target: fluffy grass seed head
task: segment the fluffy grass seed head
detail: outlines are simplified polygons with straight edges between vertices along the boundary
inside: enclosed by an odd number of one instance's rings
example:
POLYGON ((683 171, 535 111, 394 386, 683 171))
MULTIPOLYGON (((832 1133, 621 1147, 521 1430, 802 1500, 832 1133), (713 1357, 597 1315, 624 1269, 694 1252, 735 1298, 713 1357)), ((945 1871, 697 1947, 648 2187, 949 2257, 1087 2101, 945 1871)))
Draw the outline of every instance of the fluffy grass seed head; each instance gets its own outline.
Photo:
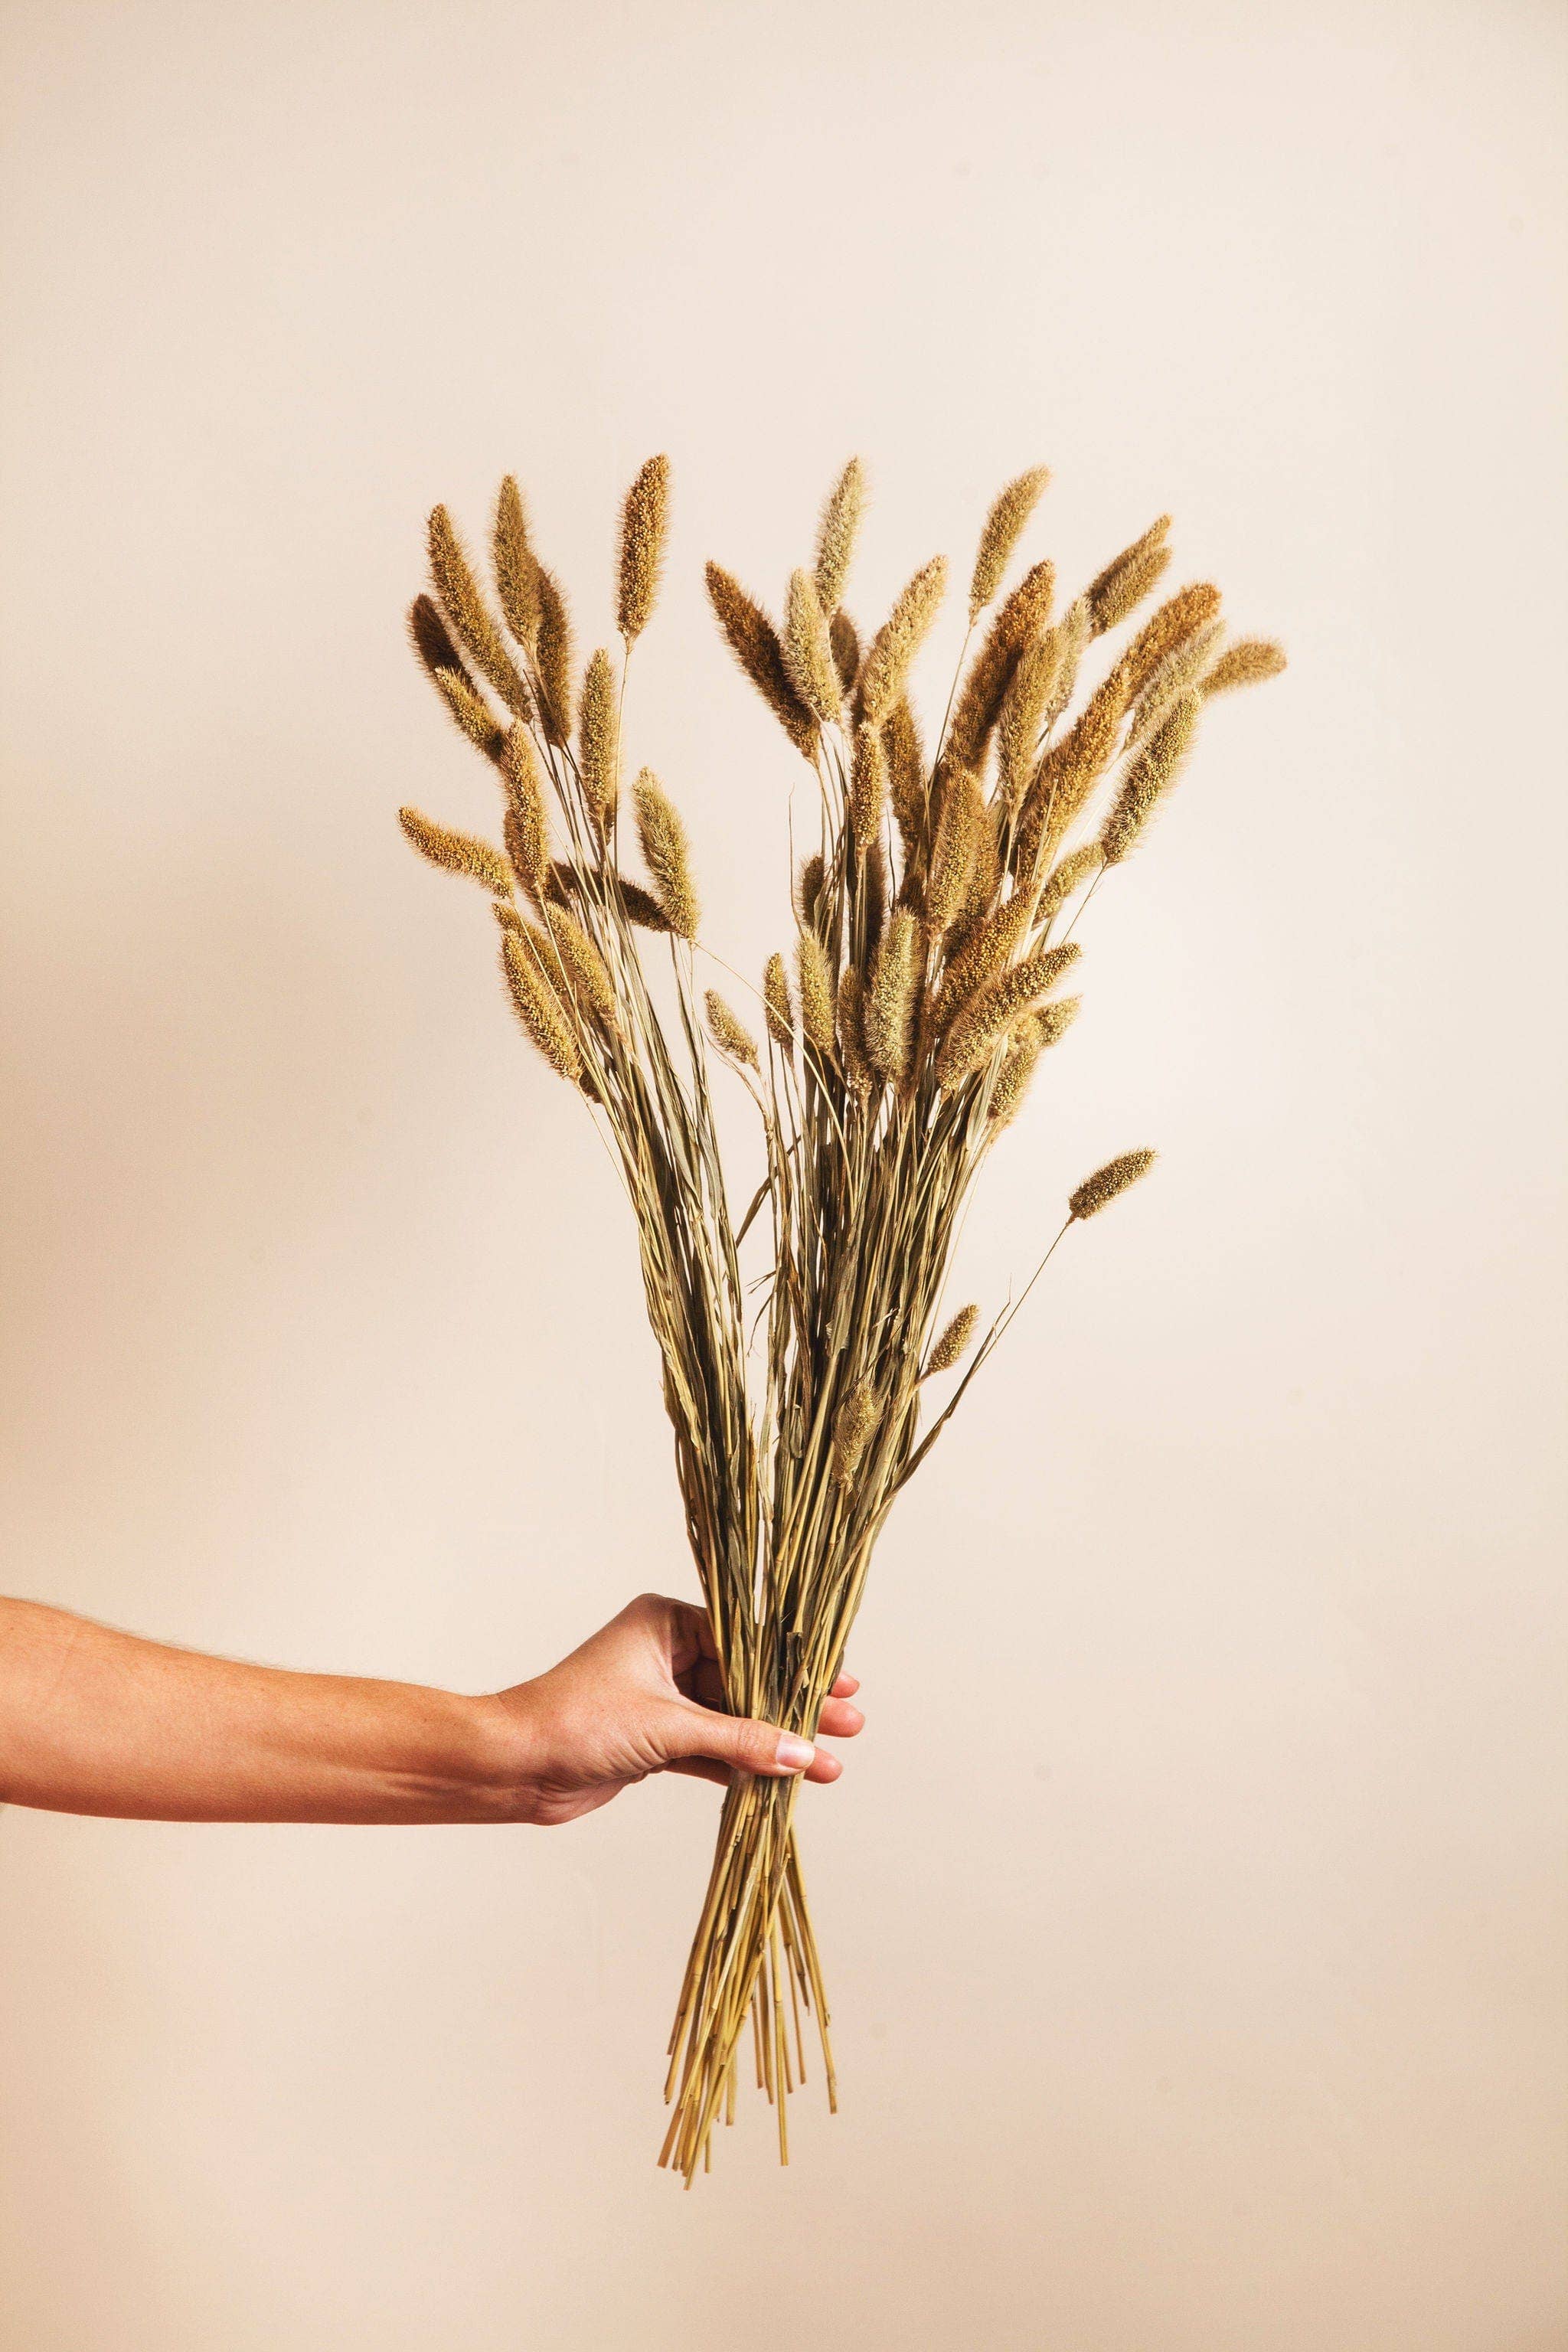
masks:
POLYGON ((689 941, 696 939, 699 924, 699 903, 691 877, 686 833, 679 814, 651 770, 644 768, 634 788, 634 803, 642 853, 654 882, 657 899, 673 932, 689 941))
POLYGON ((544 956, 533 934, 504 929, 501 942, 501 966, 518 1019, 535 1045, 559 1075, 575 1084, 582 1084, 584 1066, 569 1019, 545 977, 544 956))
POLYGON ((931 1349, 921 1376, 925 1379, 952 1369, 963 1356, 973 1338, 979 1318, 979 1304, 971 1303, 959 1309, 943 1328, 931 1349))
POLYGON ((818 731, 816 720, 794 688, 776 631, 763 611, 731 575, 710 560, 704 572, 710 599, 722 632, 741 667, 777 718, 797 750, 808 760, 815 756, 818 731))
POLYGON ((899 595, 889 619, 876 636, 866 657, 859 684, 860 716, 876 727, 885 722, 904 690, 910 666, 936 614, 945 589, 946 560, 938 556, 915 574, 899 595))
POLYGON ((1155 732, 1131 761, 1100 834, 1099 846, 1102 861, 1108 867, 1123 862, 1142 834, 1161 800, 1173 785, 1191 743, 1201 708, 1201 697, 1190 691, 1178 699, 1155 732))
POLYGON ((756 1042, 717 990, 710 989, 705 992, 704 1004, 708 1029, 715 1044, 729 1058, 760 1072, 760 1060, 756 1042))
POLYGON ((1014 1026, 991 1093, 987 1122, 993 1138, 1013 1123, 1029 1089, 1043 1047, 1034 1017, 1026 1015, 1014 1026))
POLYGON ((809 1043, 823 1055, 832 1055, 835 1041, 834 989, 822 940, 813 927, 801 930, 797 943, 797 982, 803 1030, 809 1043))
POLYGON ((1149 530, 1105 566, 1085 592, 1092 635, 1103 635, 1126 616, 1151 589, 1168 564, 1171 555, 1163 543, 1171 527, 1171 516, 1160 516, 1149 530))
POLYGON ((803 703, 822 725, 837 725, 841 716, 840 685, 825 614, 812 574, 798 568, 792 573, 787 593, 784 657, 790 679, 803 703))
POLYGON ((867 1097, 873 1090, 876 1081, 867 1051, 865 1030, 865 992, 860 972, 854 965, 846 965, 840 976, 837 994, 837 1023, 838 1050, 847 1083, 858 1097, 867 1097))
POLYGON ((967 767, 949 767, 942 780, 936 829, 923 889, 922 910, 932 933, 940 933, 951 925, 963 905, 979 849, 982 830, 988 819, 979 779, 967 767))
POLYGON ((613 827, 619 795, 620 773, 618 698, 615 671, 608 650, 600 647, 591 657, 584 677, 578 720, 579 769, 583 788, 595 826, 602 839, 613 827))
POLYGON ((1122 1154, 1105 1164, 1084 1181, 1068 1198, 1068 1219, 1081 1221, 1097 1213, 1150 1171, 1158 1156, 1154 1150, 1145 1149, 1122 1154))
POLYGON ((768 959, 764 968, 763 993, 766 1025, 774 1043, 787 1054, 794 1054, 795 1025, 786 966, 783 955, 775 950, 768 959))
POLYGON ((1055 590, 1055 568, 1048 560, 1041 560, 1027 572, 1000 606, 967 674, 953 713, 948 740, 953 755, 968 766, 980 767, 1020 654, 1047 628, 1055 590))
POLYGON ((1080 996, 1052 999, 1036 1008, 1032 1017, 1042 1050, 1048 1048, 1058 1043, 1073 1024, 1081 1011, 1082 1000, 1080 996))
POLYGON ((866 479, 863 463, 857 456, 849 459, 822 509, 816 551, 815 583, 823 610, 831 618, 837 614, 841 603, 865 502, 866 479))
POLYGON ((447 509, 439 505, 433 509, 428 521, 428 551, 433 581, 448 622, 489 685, 514 715, 526 719, 531 708, 528 688, 506 648, 501 634, 480 593, 471 568, 447 509))
POLYGON ((618 553, 617 626, 628 648, 646 626, 654 608, 663 562, 668 524, 669 459, 662 453, 647 459, 628 489, 622 513, 618 553))
POLYGON ((1205 698, 1257 683, 1281 673, 1288 665, 1284 648, 1275 641, 1261 639, 1243 639, 1226 648, 1202 678, 1201 685, 1205 698))
POLYGON ((923 745, 909 698, 900 697, 879 731, 888 760, 889 798, 907 860, 915 854, 923 835, 926 816, 927 783, 923 745))
POLYGON ((843 696, 847 698, 853 695, 859 671, 861 652, 858 630, 852 619, 841 607, 832 614, 829 623, 829 639, 836 669, 843 696))
POLYGON ((665 908, 653 894, 627 877, 619 874, 616 879, 627 919, 635 925, 651 931, 670 934, 674 928, 665 908))
POLYGON ((1037 908, 1037 919, 1046 921, 1061 908, 1083 884, 1092 879, 1104 863, 1099 842, 1091 842, 1082 845, 1060 859, 1048 874, 1041 890, 1037 908))
POLYGON ((542 565, 535 565, 541 612, 536 650, 542 725, 550 742, 563 749, 569 743, 574 704, 572 626, 564 593, 555 577, 542 565))
POLYGON ((407 839, 426 860, 443 870, 474 878, 499 898, 510 898, 512 887, 511 873, 505 856, 482 839, 439 826, 414 806, 405 806, 399 810, 399 822, 407 839))
POLYGON ((863 1380, 853 1388, 840 1405, 835 1418, 833 1436, 833 1474, 839 1486, 849 1486, 858 1469, 876 1423, 876 1392, 870 1382, 863 1380))
POLYGON ((1217 618, 1221 601, 1219 590, 1211 583, 1194 583, 1178 591, 1158 607, 1117 664, 1117 669, 1126 679, 1129 700, 1136 698, 1177 645, 1217 618))
POLYGON ((862 856, 879 841, 889 793, 889 763, 882 732, 863 721, 856 730, 852 758, 850 801, 852 828, 857 850, 862 856))
POLYGON ((1128 742, 1133 747, 1146 740, 1163 721, 1179 698, 1198 681, 1211 662, 1223 632, 1223 623, 1217 619, 1208 622, 1175 645, 1147 680, 1131 716, 1128 742))
POLYGON ((994 501, 982 533, 972 576, 968 616, 972 624, 995 595, 1014 550, 1049 479, 1048 469, 1041 466, 1025 473, 1007 485, 994 501))
POLYGON ((526 728, 519 722, 507 733, 501 762, 508 800, 505 836, 509 854, 521 887, 535 903, 542 903, 548 890, 551 866, 543 778, 532 740, 526 728))
POLYGON ((506 624, 513 637, 532 655, 536 646, 542 614, 538 580, 538 564, 530 544, 525 507, 517 480, 509 475, 500 487, 492 533, 492 560, 499 599, 506 624))
POLYGON ((1037 763, 1047 707, 1055 681, 1063 645, 1054 630, 1024 649, 1017 658, 1001 708, 996 731, 998 789, 1004 807, 1014 811, 1020 805, 1037 763))
POLYGON ((919 976, 916 962, 917 928, 912 912, 901 907, 894 911, 873 960, 869 987, 865 992, 861 1008, 863 1037, 867 1055, 873 1066, 887 1077, 900 1081, 907 1076, 910 1063, 915 992, 919 976))
POLYGON ((592 1014, 606 1030, 615 1026, 616 1008, 615 990, 609 971, 596 945, 570 909, 556 904, 546 904, 542 918, 571 995, 580 1010, 592 1014))
POLYGON ((976 992, 953 1020, 939 1049, 936 1065, 938 1080, 945 1087, 956 1087, 984 1063, 1017 1016, 1047 992, 1079 956, 1077 943, 1066 942, 1058 947, 1039 949, 976 992))
POLYGON ((1006 969, 1014 950, 1030 923, 1030 905, 1028 892, 1016 892, 982 920, 948 965, 938 999, 935 1018, 939 1031, 944 1029, 976 991, 999 976, 1006 969))
POLYGON ((802 928, 816 929, 823 896, 826 876, 825 862, 821 852, 815 852, 799 862, 795 879, 794 907, 797 920, 802 928))

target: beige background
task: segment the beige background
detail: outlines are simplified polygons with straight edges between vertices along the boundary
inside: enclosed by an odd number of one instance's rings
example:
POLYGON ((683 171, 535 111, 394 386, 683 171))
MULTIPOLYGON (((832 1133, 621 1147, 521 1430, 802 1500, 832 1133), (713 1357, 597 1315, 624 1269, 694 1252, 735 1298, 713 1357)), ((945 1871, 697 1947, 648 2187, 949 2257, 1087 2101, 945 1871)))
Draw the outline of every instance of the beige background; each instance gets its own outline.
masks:
POLYGON ((17 1814, 0 1823, 0 2291, 16 2352, 478 2352, 991 2346, 1097 2352, 1535 2352, 1563 2342, 1564 1908, 1562 1085, 1564 17, 1548 5, 703 6, 12 5, 5 11, 5 1582, 165 1637, 268 1659, 489 1686, 540 1666, 643 1585, 691 1590, 625 1219, 586 1124, 509 1031, 479 906, 416 866, 392 821, 400 798, 475 823, 489 795, 401 646, 427 504, 445 497, 472 528, 513 465, 595 635, 605 629, 614 506, 643 455, 668 446, 679 483, 669 593, 639 663, 632 734, 689 810, 718 950, 753 970, 779 934, 788 750, 726 666, 697 585, 710 551, 775 595, 844 454, 867 454, 878 497, 855 601, 867 615, 936 547, 963 559, 997 482, 1040 457, 1058 469, 1037 534, 1076 581, 1169 505, 1185 574, 1219 577, 1237 619, 1289 640, 1289 677, 1212 715, 1200 762, 1151 851, 1091 910, 1087 1013, 994 1170, 960 1290, 995 1303, 1088 1166, 1145 1138, 1164 1148, 1159 1181, 1074 1244, 888 1538, 855 1648, 875 1717, 843 1788, 805 1806, 809 1861, 839 2010, 846 2111, 802 2110, 787 2176, 752 2112, 689 2200, 656 2174, 658 2055, 712 1832, 706 1791, 660 1786, 564 1834, 121 1827, 17 1814))

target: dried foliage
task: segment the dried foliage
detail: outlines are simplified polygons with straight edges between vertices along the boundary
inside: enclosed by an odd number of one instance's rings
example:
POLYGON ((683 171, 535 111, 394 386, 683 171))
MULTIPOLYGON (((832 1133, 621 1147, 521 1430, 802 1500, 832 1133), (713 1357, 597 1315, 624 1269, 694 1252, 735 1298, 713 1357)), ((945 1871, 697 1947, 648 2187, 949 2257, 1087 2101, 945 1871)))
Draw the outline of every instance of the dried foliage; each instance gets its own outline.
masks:
MULTIPOLYGON (((595 652, 575 698, 565 595, 535 552, 517 484, 502 484, 492 538, 496 620, 443 508, 429 526, 433 586, 409 616, 414 647, 454 718, 500 778, 502 849, 405 809, 403 827, 423 856, 492 894, 507 993, 528 1038, 586 1101, 620 1170, 635 1219, 688 1528, 731 1708, 813 1737, 853 1623, 879 1531, 1030 1287, 973 1345, 979 1307, 940 1319, 959 1223, 985 1154, 1020 1113, 1043 1054, 1065 1034, 1081 1001, 1054 992, 1080 951, 1069 929, 1173 790, 1210 698, 1276 672, 1284 656, 1263 638, 1221 646, 1218 591, 1199 583, 1165 600, 1123 651, 1100 662, 1095 644, 1134 611, 1169 562, 1167 517, 1114 559, 1053 623, 1054 568, 1037 560, 998 606, 943 703, 951 718, 924 738, 910 702, 910 675, 944 593, 941 558, 916 572, 865 648, 840 603, 866 497, 863 468, 852 459, 824 507, 813 561, 788 582, 782 633, 727 570, 707 567, 712 609, 742 668, 816 775, 823 835, 795 871, 795 949, 768 957, 760 992, 762 1041, 698 969, 700 908, 686 832, 672 798, 645 767, 630 795, 647 885, 624 875, 616 840, 625 659, 595 652), (731 1215, 710 1088, 740 1085, 756 1107, 763 1181, 744 1218, 731 1215), (950 1398, 928 1422, 921 1384, 968 1355, 950 1398)), ((732 2118, 745 2023, 787 2155, 786 2096, 805 2074, 802 2014, 815 2016, 831 2104, 837 2101, 821 1969, 795 1843, 793 1781, 737 1780, 727 1794, 716 1857, 670 2039, 668 2161, 689 2181, 710 2161, 715 2125, 732 2118)), ((637 477, 622 516, 616 612, 626 654, 650 617, 666 541, 669 469, 657 457, 637 477)), ((969 589, 970 622, 994 600, 1046 478, 1037 468, 1005 488, 986 518, 969 589)), ((1113 1159, 1072 1192, 1060 1234, 1103 1209, 1152 1164, 1147 1150, 1113 1159)))

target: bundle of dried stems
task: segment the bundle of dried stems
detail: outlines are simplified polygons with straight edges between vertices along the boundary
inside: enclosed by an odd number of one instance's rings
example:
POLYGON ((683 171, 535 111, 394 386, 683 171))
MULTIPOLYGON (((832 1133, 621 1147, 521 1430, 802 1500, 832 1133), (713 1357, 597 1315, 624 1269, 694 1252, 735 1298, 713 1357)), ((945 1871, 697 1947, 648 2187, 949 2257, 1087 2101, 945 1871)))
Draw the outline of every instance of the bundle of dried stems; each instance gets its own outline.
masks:
MULTIPOLYGON (((981 1163, 1079 1006, 1058 989, 1079 959, 1075 913, 1140 842, 1187 759, 1206 702, 1284 666, 1271 641, 1224 638, 1217 590, 1200 582, 1170 594, 1106 663, 1095 649, 1149 597, 1171 561, 1163 516, 1057 614, 1052 564, 1038 561, 995 603, 1047 476, 1035 468, 1002 491, 984 525, 968 594, 969 635, 942 727, 925 740, 910 698, 910 672, 946 586, 942 558, 917 570, 879 629, 864 638, 842 602, 865 497, 860 461, 848 463, 824 507, 813 562, 791 575, 779 626, 727 571, 708 565, 710 598, 730 648, 812 772, 822 836, 794 878, 794 940, 763 971, 757 1033, 697 972, 700 907, 680 815, 646 767, 629 792, 643 878, 626 875, 621 740, 627 660, 655 605, 665 549, 669 467, 658 456, 639 472, 623 509, 616 588, 621 657, 599 649, 577 677, 565 593, 536 553, 517 483, 503 482, 493 522, 491 600, 443 508, 429 520, 432 589, 411 612, 413 644, 457 724, 492 765, 500 787, 502 848, 402 811, 414 846, 490 893, 505 987, 527 1036, 593 1109, 632 1202, 690 1542, 732 1709, 815 1737, 884 1520, 1028 1292, 1026 1286, 973 1345, 978 1308, 941 1309, 958 1222, 981 1163), (767 1172, 743 1216, 732 1215, 714 1127, 716 1066, 754 1100, 767 1172), (967 1367, 929 1418, 926 1396, 967 1357, 967 1367), (742 1274, 747 1235, 766 1262, 749 1283, 742 1274), (652 987, 645 954, 671 969, 652 987)), ((791 1823, 796 1783, 738 1779, 726 1796, 712 1874, 677 2006, 667 2093, 674 2107, 661 2158, 690 2180, 710 2161, 715 2123, 732 2120, 743 2030, 787 2159, 786 2095, 806 2074, 803 2011, 816 2018, 830 2105, 837 2103, 826 2000, 791 1823)), ((1072 1192, 1057 1241, 1146 1172, 1154 1155, 1139 1150, 1111 1160, 1072 1192)))

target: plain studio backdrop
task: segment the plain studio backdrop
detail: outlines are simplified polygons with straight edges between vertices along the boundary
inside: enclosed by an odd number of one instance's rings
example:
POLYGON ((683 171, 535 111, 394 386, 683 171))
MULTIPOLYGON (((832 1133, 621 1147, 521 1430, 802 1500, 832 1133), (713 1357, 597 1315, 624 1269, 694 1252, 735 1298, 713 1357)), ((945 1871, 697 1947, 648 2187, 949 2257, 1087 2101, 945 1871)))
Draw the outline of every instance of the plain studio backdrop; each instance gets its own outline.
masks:
MULTIPOLYGON (((5 1585, 167 1639, 259 1659, 490 1688, 542 1667, 642 1587, 694 1592, 626 1211, 585 1117, 511 1028, 481 901, 408 853, 394 810, 493 822, 491 791, 408 658, 402 625, 437 499, 478 537, 501 472, 517 469, 590 646, 608 633, 614 514, 642 457, 667 448, 677 486, 668 587, 636 666, 628 736, 688 811, 714 951, 752 974, 785 929, 785 812, 799 764, 718 643, 700 587, 710 552, 775 601, 843 457, 864 454, 875 492, 851 602, 865 620, 936 550, 963 566, 998 484, 1042 459, 1056 476, 1029 541, 1076 583, 1168 507, 1183 578, 1216 578, 1236 624, 1288 641, 1288 676, 1221 705, 1159 831, 1083 924, 1085 1012, 991 1167, 952 1297, 1000 1305, 1091 1165, 1148 1140, 1158 1176, 1075 1235, 886 1535, 853 1650, 872 1717, 842 1786, 803 1801, 805 1853, 835 1999, 844 2112, 797 2100, 787 2173, 754 2099, 690 2197, 655 2170, 664 2032, 706 1873, 717 1799, 677 1780, 563 1832, 118 1826, 10 1811, 0 1823, 0 2333, 19 2352, 470 2352, 994 2346, 1085 2352, 1537 2352, 1563 2341, 1564 1885, 1562 1088, 1564 18, 1548 5, 701 5, 11 4, 5 15, 5 1585)), ((952 616, 922 676, 929 714, 957 646, 952 616)))

